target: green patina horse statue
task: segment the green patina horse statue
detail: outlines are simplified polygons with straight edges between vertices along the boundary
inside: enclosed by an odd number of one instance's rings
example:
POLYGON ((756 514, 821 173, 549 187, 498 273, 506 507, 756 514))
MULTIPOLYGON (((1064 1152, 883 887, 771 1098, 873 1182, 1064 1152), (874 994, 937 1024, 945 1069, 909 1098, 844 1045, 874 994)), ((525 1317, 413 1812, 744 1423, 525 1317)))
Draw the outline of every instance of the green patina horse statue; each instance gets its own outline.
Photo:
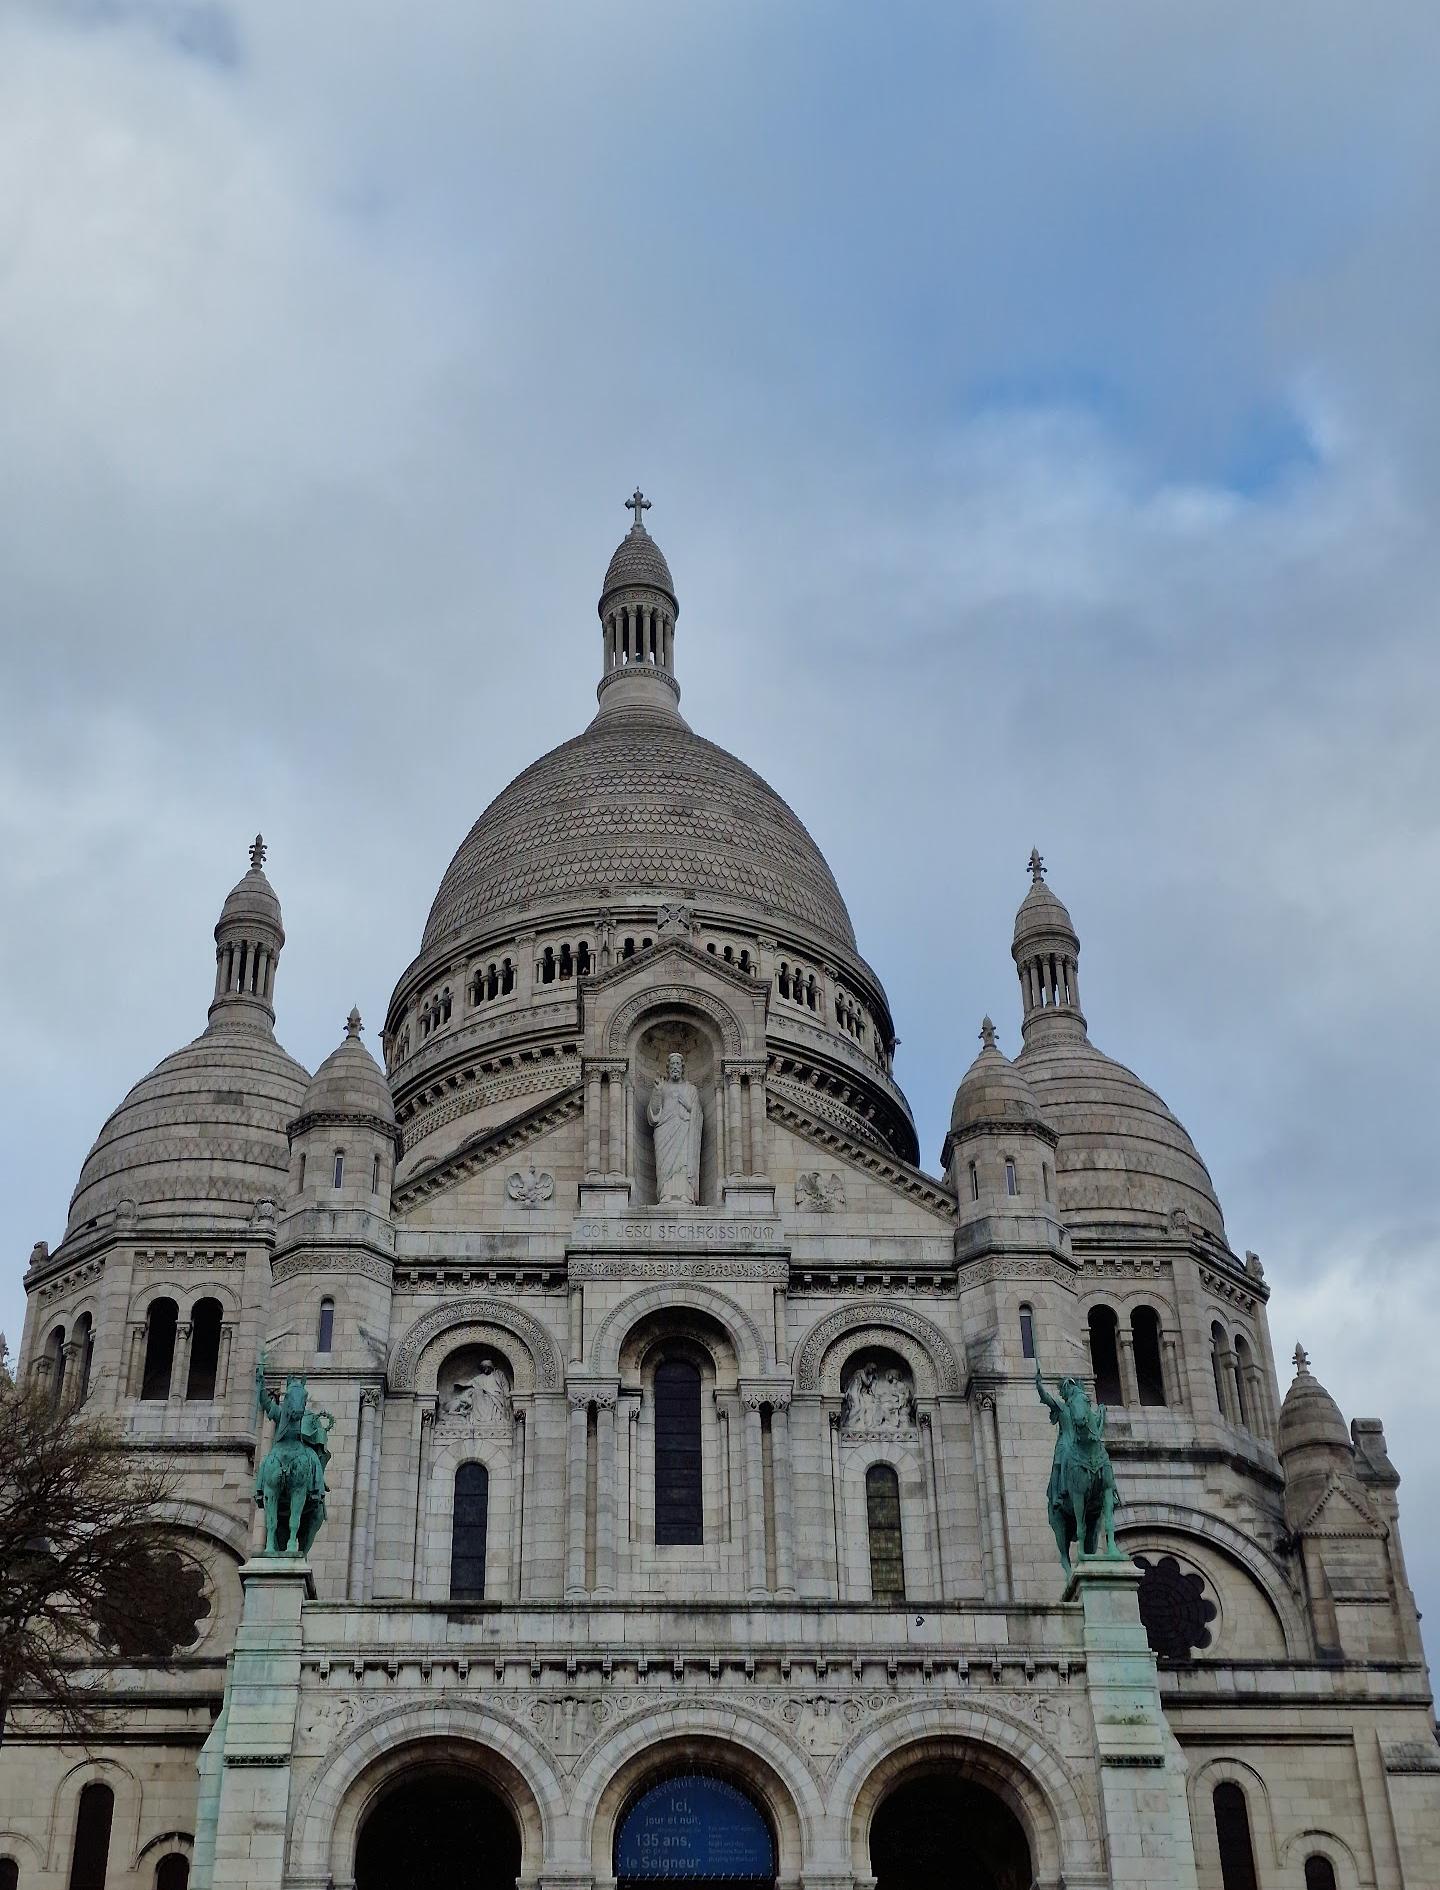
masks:
POLYGON ((1092 1402, 1082 1382, 1069 1375, 1060 1381, 1058 1400, 1047 1391, 1038 1365, 1034 1381, 1053 1423, 1059 1428, 1047 1493, 1048 1514, 1063 1567, 1070 1572, 1072 1545, 1082 1555, 1120 1556, 1114 1536, 1114 1511, 1117 1499, 1113 1469, 1103 1439, 1107 1408, 1092 1402))

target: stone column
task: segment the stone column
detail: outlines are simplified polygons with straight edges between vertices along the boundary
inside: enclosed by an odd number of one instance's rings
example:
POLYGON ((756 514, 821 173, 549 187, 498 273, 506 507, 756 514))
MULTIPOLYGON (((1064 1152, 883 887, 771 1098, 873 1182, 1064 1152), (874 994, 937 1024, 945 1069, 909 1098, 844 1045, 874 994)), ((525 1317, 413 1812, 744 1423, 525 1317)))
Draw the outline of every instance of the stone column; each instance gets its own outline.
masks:
POLYGON ((1184 1378, 1180 1363, 1179 1350, 1179 1335, 1175 1329, 1167 1328, 1162 1332, 1161 1341, 1162 1363, 1167 1403, 1173 1409, 1185 1408, 1184 1378))
POLYGON ((144 1353, 147 1333, 145 1321, 131 1322, 129 1327, 130 1339, 122 1395, 128 1397, 137 1397, 142 1387, 144 1353))
POLYGON ((937 1450, 934 1433, 934 1411, 928 1407, 916 1411, 925 1461, 931 1525, 934 1533, 934 1556, 935 1598, 943 1600, 948 1595, 944 1551, 944 1516, 941 1508, 937 1464, 937 1450))
POLYGON ((567 1463, 567 1494, 566 1592, 567 1598, 585 1595, 586 1526, 587 1440, 589 1393, 571 1392, 568 1403, 567 1463))
POLYGON ((599 1393, 594 1400, 597 1412, 596 1547, 595 1593, 610 1595, 616 1590, 616 1521, 620 1495, 617 1476, 616 1405, 618 1394, 618 1390, 599 1393))
POLYGON ((982 1391, 972 1402, 971 1411, 978 1487, 983 1510, 984 1534, 982 1543, 988 1599, 1007 1603, 1012 1596, 1004 1527, 1003 1497, 998 1470, 995 1393, 982 1391))
POLYGON ((1259 1439, 1271 1441, 1272 1433, 1264 1376, 1258 1364, 1252 1360, 1243 1372, 1247 1407, 1250 1414, 1252 1432, 1259 1439))
POLYGON ((1238 1360, 1233 1347, 1227 1345, 1222 1355, 1222 1382, 1226 1392, 1231 1424, 1244 1429, 1243 1406, 1238 1360))
POLYGON ((380 1396, 378 1388, 371 1386, 361 1390, 359 1405, 355 1465, 355 1474, 347 1584, 347 1599, 363 1602, 365 1595, 371 1501, 373 1443, 380 1396))
POLYGON ((1093 1715, 1111 1890, 1149 1890, 1161 1883, 1169 1890, 1196 1890, 1197 1876, 1185 1786, 1186 1764, 1161 1707, 1156 1665, 1138 1610, 1139 1568, 1127 1557, 1079 1557, 1064 1593, 1065 1601, 1081 1600, 1084 1618, 1085 1684, 1093 1715))
POLYGON ((741 1109, 742 1097, 740 1071, 729 1067, 725 1073, 725 1173, 736 1176, 743 1171, 744 1150, 741 1109))
POLYGON ((1141 1403, 1134 1354, 1134 1334, 1128 1323, 1117 1321, 1117 1351, 1123 1403, 1130 1410, 1138 1409, 1141 1403))
POLYGON ((414 1423, 418 1431, 415 1450, 416 1474, 415 1518, 411 1589, 412 1597, 424 1598, 423 1577, 429 1501, 430 1466, 437 1409, 437 1403, 433 1400, 427 1404, 418 1401, 414 1423))
POLYGON ((184 1403, 188 1380, 192 1327, 190 1320, 181 1320, 177 1322, 175 1342, 172 1358, 168 1401, 171 1406, 184 1403))
POLYGON ((233 1324, 227 1321, 221 1325, 215 1389, 215 1397, 218 1402, 226 1397, 229 1390, 230 1363, 234 1332, 233 1324))
POLYGON ((586 1069, 585 1092, 585 1167, 587 1175, 598 1175, 601 1170, 601 1072, 592 1064, 586 1069))
POLYGON ((744 1404, 744 1453, 746 1541, 746 1575, 748 1591, 753 1596, 763 1597, 767 1594, 766 1571, 762 1425, 759 1402, 751 1402, 748 1397, 744 1404))
POLYGON ((778 1592, 788 1596, 796 1593, 794 1561, 794 1502, 790 1423, 790 1404, 787 1396, 772 1403, 772 1456, 774 1475, 774 1504, 776 1535, 776 1571, 778 1592))

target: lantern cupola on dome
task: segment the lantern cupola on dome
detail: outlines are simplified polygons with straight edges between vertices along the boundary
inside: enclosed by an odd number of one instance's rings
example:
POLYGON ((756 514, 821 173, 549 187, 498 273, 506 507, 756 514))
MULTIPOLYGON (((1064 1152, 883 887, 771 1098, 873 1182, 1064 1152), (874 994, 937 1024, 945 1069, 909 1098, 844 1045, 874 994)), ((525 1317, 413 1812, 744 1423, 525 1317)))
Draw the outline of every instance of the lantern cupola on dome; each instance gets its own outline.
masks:
POLYGON ((259 833, 250 847, 250 868, 227 896, 214 932, 216 947, 216 982, 209 1014, 212 1025, 272 1029, 274 1022, 273 998, 276 967, 285 939, 278 899, 263 870, 267 849, 259 833))
POLYGON ((598 690, 602 712, 623 705, 646 704, 674 709, 680 697, 674 670, 674 633, 678 610, 673 580, 665 557, 643 523, 643 514, 652 506, 638 487, 625 505, 634 513, 634 522, 614 552, 607 569, 598 606, 603 638, 603 671, 598 690))

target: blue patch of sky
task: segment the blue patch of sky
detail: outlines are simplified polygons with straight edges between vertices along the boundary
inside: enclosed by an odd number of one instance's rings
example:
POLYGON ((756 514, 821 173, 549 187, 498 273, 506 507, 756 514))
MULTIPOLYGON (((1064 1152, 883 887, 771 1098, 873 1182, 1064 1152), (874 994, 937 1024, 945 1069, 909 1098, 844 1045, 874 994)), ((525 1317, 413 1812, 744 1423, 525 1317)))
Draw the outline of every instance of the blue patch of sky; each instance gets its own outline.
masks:
POLYGON ((214 0, 58 0, 58 18, 68 25, 93 31, 130 29, 146 32, 172 51, 228 72, 241 64, 241 35, 234 12, 214 0))

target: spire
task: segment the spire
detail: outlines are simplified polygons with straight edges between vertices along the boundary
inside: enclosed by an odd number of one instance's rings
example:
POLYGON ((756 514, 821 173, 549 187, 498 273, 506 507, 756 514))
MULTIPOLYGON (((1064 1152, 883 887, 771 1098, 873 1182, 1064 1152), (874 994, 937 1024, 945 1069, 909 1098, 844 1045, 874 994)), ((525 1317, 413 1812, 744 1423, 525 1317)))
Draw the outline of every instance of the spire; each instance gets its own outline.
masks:
POLYGON ((980 1033, 980 1039, 982 1046, 985 1050, 997 1050, 996 1028, 988 1014, 983 1017, 980 1033))
POLYGON ((673 582, 665 557, 642 521, 652 504, 637 486, 624 508, 632 512, 634 521, 609 562, 598 607, 602 627, 603 667, 599 689, 602 711, 624 704, 674 709, 680 695, 674 672, 674 626, 679 613, 673 582))
POLYGON ((1297 1342, 1293 1356, 1297 1376, 1309 1376, 1309 1357, 1301 1344, 1297 1342))
POLYGON ((1068 910, 1046 882, 1043 856, 1033 846, 1027 863, 1032 883, 1017 913, 1012 948, 1022 991, 1022 1033, 1027 1045, 1044 1037, 1085 1037, 1086 1027, 1078 996, 1079 941, 1068 910))
POLYGON ((346 1020, 346 1039, 358 1039, 363 1028, 360 1014, 357 1007, 353 1005, 346 1020))
POLYGON ((249 1028, 271 1033, 274 1022, 273 999, 275 970, 284 939, 279 902, 262 868, 268 850, 258 832, 249 849, 249 869, 227 896, 214 931, 216 950, 216 976, 214 994, 209 1011, 209 1028, 249 1028))

